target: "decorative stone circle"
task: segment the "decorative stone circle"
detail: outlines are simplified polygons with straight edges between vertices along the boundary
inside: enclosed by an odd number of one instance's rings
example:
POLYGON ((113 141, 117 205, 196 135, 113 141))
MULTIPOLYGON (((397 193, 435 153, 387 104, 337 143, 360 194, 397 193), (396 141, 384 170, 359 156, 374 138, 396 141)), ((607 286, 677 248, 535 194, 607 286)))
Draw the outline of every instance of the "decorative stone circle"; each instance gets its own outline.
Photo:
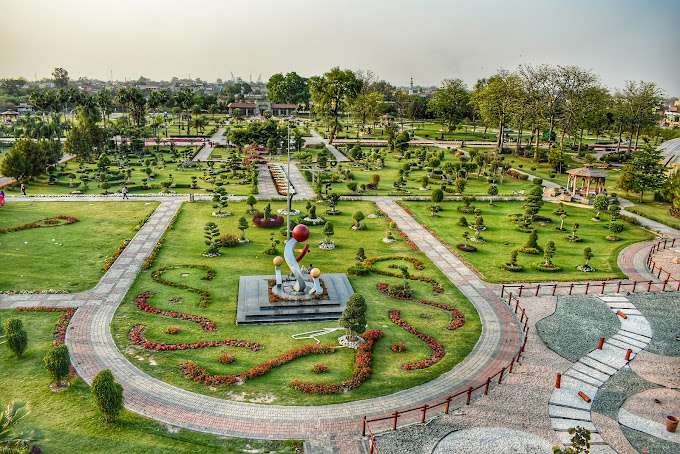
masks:
POLYGON ((365 340, 359 336, 353 337, 348 335, 344 335, 338 338, 338 342, 341 346, 352 349, 357 349, 361 344, 365 342, 365 340))

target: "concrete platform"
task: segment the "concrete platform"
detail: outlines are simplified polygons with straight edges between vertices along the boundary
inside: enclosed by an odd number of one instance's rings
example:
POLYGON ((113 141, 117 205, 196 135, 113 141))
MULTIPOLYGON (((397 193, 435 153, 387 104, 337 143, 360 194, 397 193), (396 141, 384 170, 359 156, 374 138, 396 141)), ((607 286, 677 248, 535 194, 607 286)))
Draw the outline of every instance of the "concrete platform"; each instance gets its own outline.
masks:
POLYGON ((341 273, 321 274, 322 285, 326 290, 328 298, 308 301, 286 301, 270 302, 269 281, 276 278, 272 275, 241 276, 239 282, 239 290, 236 323, 240 324, 251 323, 267 323, 326 320, 338 320, 345 308, 347 302, 354 292, 346 275, 341 273))

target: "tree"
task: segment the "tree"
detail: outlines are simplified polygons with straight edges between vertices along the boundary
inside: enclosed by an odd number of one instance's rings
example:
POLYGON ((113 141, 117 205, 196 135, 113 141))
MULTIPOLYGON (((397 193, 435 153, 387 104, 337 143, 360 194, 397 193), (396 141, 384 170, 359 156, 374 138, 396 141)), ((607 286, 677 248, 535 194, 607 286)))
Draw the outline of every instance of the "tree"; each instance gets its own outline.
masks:
POLYGON ((295 72, 290 72, 285 75, 278 73, 271 76, 267 84, 267 95, 269 100, 274 103, 308 104, 310 95, 307 79, 300 76, 295 72))
POLYGON ((31 431, 21 430, 17 428, 19 422, 28 415, 29 411, 25 403, 16 401, 11 401, 0 414, 0 452, 12 454, 28 453, 33 443, 38 440, 39 436, 35 431, 31 431))
POLYGON ((361 129, 364 130, 367 123, 375 122, 377 118, 384 101, 383 94, 376 92, 360 92, 355 98, 351 106, 351 110, 359 119, 361 123, 361 129))
POLYGON ((338 321, 339 324, 347 330, 348 336, 356 338, 358 334, 362 333, 366 330, 367 324, 366 314, 367 308, 365 298, 360 294, 354 293, 350 298, 342 315, 338 321))
POLYGON ((366 260, 367 257, 366 257, 364 248, 363 247, 359 247, 357 250, 357 252, 355 257, 357 262, 361 263, 366 260))
POLYGON ((46 171, 47 167, 56 164, 62 156, 62 151, 60 143, 54 140, 41 139, 37 141, 29 139, 19 139, 6 154, 0 166, 0 173, 6 176, 12 177, 20 181, 39 175, 46 171))
POLYGON ((362 222, 365 218, 365 216, 362 211, 356 211, 353 215, 352 217, 353 221, 353 229, 356 230, 360 230, 362 227, 362 222))
POLYGON ((502 71, 491 77, 488 82, 479 90, 472 94, 472 102, 476 105, 485 124, 497 126, 498 130, 496 148, 499 153, 502 149, 503 143, 504 131, 511 118, 516 101, 521 93, 521 81, 517 75, 504 71, 502 71))
POLYGON ((680 218, 680 171, 676 170, 667 180, 663 193, 666 200, 671 201, 672 205, 669 209, 669 214, 675 217, 680 218))
POLYGON ((635 152, 629 168, 625 171, 631 174, 630 186, 632 190, 640 194, 639 201, 642 202, 645 190, 655 192, 663 188, 667 178, 665 168, 662 159, 661 152, 647 142, 641 149, 635 152))
POLYGON ((116 97, 118 103, 127 108, 129 116, 138 128, 143 126, 145 121, 146 109, 147 102, 143 92, 139 89, 135 87, 123 87, 118 93, 116 97))
POLYGON ((544 250, 544 262, 543 266, 546 267, 551 268, 554 266, 552 262, 556 249, 554 241, 550 240, 545 244, 544 250))
POLYGON ((332 127, 328 143, 332 144, 339 127, 339 116, 354 100, 361 90, 361 82, 357 77, 355 73, 350 70, 341 70, 336 66, 322 76, 315 76, 309 79, 310 94, 314 105, 314 111, 323 118, 330 122, 332 127))
POLYGON ((601 212, 607 210, 609 203, 609 197, 603 193, 599 193, 594 199, 593 203, 593 207, 596 212, 596 214, 594 218, 599 220, 601 212))
POLYGON ((100 119, 99 111, 96 107, 88 109, 80 105, 76 110, 76 114, 73 127, 67 132, 64 147, 66 152, 76 156, 82 160, 86 160, 98 155, 104 148, 106 140, 105 130, 97 124, 100 119))
POLYGON ((69 373, 70 363, 70 358, 68 350, 65 344, 61 344, 61 345, 54 347, 49 351, 47 353, 43 359, 44 364, 54 382, 59 386, 69 373))
POLYGON ((253 214, 255 211, 254 205, 255 206, 257 202, 257 200, 253 195, 249 195, 246 201, 250 208, 249 209, 249 213, 253 214))
POLYGON ((584 268, 589 267, 589 263, 590 261, 593 257, 592 249, 590 247, 586 247, 583 251, 584 264, 584 268))
POLYGON ((123 395, 123 389, 121 385, 115 382, 114 378, 110 370, 105 369, 96 374, 92 382, 92 392, 96 403, 102 413, 106 422, 110 423, 115 421, 123 407, 124 400, 123 395))
POLYGON ((468 107, 470 100, 470 94, 464 82, 460 79, 454 79, 452 80, 444 80, 441 88, 436 91, 428 101, 428 111, 432 113, 442 124, 446 125, 449 132, 454 131, 458 125, 465 117, 468 111, 468 107))
POLYGON ((572 436, 571 441, 571 446, 564 449, 557 447, 553 448, 553 454, 586 454, 590 453, 590 446, 591 435, 590 431, 578 425, 577 427, 568 429, 568 433, 572 436))
POLYGON ((5 335, 9 349, 15 354, 17 358, 20 358, 25 351, 28 345, 28 337, 21 320, 16 318, 12 318, 5 321, 4 328, 5 335))
POLYGON ((332 222, 326 222, 324 226, 323 233, 325 237, 324 242, 324 243, 328 244, 332 244, 333 242, 332 238, 334 234, 334 227, 332 222))
POLYGON ((496 184, 490 184, 487 193, 490 196, 489 203, 492 207, 494 203, 493 197, 497 196, 499 191, 498 192, 498 188, 496 184))
POLYGON ((245 232, 249 227, 248 221, 247 221, 245 217, 240 217, 238 222, 238 228, 241 232, 240 240, 243 242, 247 241, 245 234, 245 232))
POLYGON ((211 256, 219 255, 219 251, 220 245, 219 238, 220 234, 218 226, 213 222, 207 222, 204 228, 204 233, 205 243, 208 247, 204 253, 204 255, 211 256))
POLYGON ((56 88, 67 88, 69 81, 69 75, 67 70, 60 67, 58 67, 53 69, 52 75, 56 88))
POLYGON ((444 192, 438 188, 433 190, 431 196, 431 201, 434 203, 431 207, 431 215, 434 216, 442 209, 439 204, 443 201, 444 197, 444 192))

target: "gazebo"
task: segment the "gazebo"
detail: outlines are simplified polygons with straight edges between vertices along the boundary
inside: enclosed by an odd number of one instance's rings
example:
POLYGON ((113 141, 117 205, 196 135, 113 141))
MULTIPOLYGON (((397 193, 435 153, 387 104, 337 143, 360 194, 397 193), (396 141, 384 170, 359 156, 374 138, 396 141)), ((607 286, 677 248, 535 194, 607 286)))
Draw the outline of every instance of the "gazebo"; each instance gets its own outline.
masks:
POLYGON ((567 172, 569 176, 568 178, 567 189, 573 194, 581 193, 581 195, 588 196, 592 192, 595 194, 599 194, 605 190, 605 181, 608 174, 588 166, 569 170, 567 172))

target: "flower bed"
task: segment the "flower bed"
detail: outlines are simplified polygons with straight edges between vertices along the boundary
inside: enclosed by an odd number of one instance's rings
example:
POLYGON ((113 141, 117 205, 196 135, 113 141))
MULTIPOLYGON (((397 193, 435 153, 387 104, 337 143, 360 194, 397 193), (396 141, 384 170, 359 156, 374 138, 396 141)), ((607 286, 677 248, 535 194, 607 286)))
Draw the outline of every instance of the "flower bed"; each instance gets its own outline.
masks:
POLYGON ((197 288, 191 286, 166 279, 162 277, 163 273, 167 271, 182 268, 200 269, 206 271, 206 275, 201 279, 206 280, 213 280, 216 274, 214 269, 205 265, 174 265, 160 268, 152 273, 153 280, 164 285, 184 289, 199 295, 199 300, 198 307, 207 307, 210 301, 210 294, 205 290, 197 288))
POLYGON ((188 321, 191 321, 199 324, 204 331, 215 331, 217 327, 215 322, 205 317, 200 316, 176 311, 163 310, 149 304, 148 301, 153 295, 153 293, 149 291, 145 291, 135 297, 134 302, 137 308, 145 312, 188 321))
POLYGON ((445 355, 445 350, 442 344, 432 337, 419 331, 405 321, 400 318, 400 312, 393 308, 389 313, 390 320, 395 324, 406 331, 414 335, 426 343, 431 350, 431 354, 430 357, 413 363, 406 363, 401 366, 402 369, 407 370, 423 369, 432 366, 441 360, 445 355))
POLYGON ((392 285, 382 282, 375 285, 378 291, 393 298, 403 300, 409 300, 413 298, 413 290, 409 286, 403 285, 392 285))
POLYGON ((349 391, 358 387, 366 381, 372 374, 371 364, 373 347, 377 341, 383 334, 383 330, 368 330, 361 336, 365 341, 358 348, 356 352, 354 370, 352 376, 349 380, 334 384, 320 384, 303 382, 296 379, 290 382, 290 386, 299 391, 310 394, 332 394, 349 391))
POLYGON ((76 312, 76 308, 64 308, 44 306, 38 306, 34 307, 21 307, 16 309, 17 311, 24 312, 64 312, 58 319, 53 330, 53 346, 59 346, 65 343, 66 330, 71 319, 76 312))
POLYGON ((428 300, 418 300, 417 303, 434 307, 450 312, 452 319, 449 324, 448 329, 451 330, 455 330, 461 327, 465 324, 465 318, 464 314, 453 306, 448 304, 440 303, 428 300))
POLYGON ((16 226, 4 228, 0 228, 0 234, 4 234, 8 233, 37 228, 46 227, 52 227, 69 224, 72 224, 78 221, 78 219, 74 217, 70 216, 59 215, 34 222, 16 226))
POLYGON ((208 341, 188 343, 170 344, 150 341, 145 338, 144 334, 145 326, 140 324, 132 327, 128 335, 129 340, 133 343, 142 347, 147 350, 160 351, 172 351, 207 348, 214 347, 229 346, 249 349, 256 352, 262 349, 261 344, 254 342, 236 339, 225 339, 217 341, 208 341))
POLYGON ((271 218, 265 219, 263 213, 257 213, 252 220, 254 225, 258 227, 265 228, 276 228, 282 226, 284 222, 283 216, 277 215, 271 218))
POLYGON ((312 354, 325 354, 332 353, 336 350, 336 346, 320 344, 310 344, 299 348, 293 349, 277 357, 260 364, 238 374, 217 375, 208 373, 206 369, 197 365, 194 361, 188 361, 182 362, 179 366, 186 378, 190 379, 198 383, 203 383, 210 386, 225 384, 231 384, 242 383, 248 380, 265 374, 275 368, 305 356, 312 354))
POLYGON ((118 246, 111 256, 106 259, 101 270, 105 272, 109 270, 118 257, 119 257, 131 241, 128 239, 124 239, 118 246))
POLYGON ((417 251, 418 249, 417 245, 411 240, 410 239, 406 233, 400 231, 399 233, 400 237, 404 239, 406 243, 412 250, 417 251))
MULTIPOLYGON (((366 259, 363 264, 367 268, 372 272, 386 276, 399 278, 403 278, 401 272, 395 272, 379 269, 373 265, 379 262, 391 260, 403 260, 412 263, 417 270, 421 270, 424 269, 424 264, 415 258, 407 256, 380 256, 378 257, 371 257, 366 259)), ((428 283, 432 286, 432 291, 436 293, 442 293, 444 290, 443 285, 431 277, 417 274, 411 274, 408 280, 415 280, 428 283)))

